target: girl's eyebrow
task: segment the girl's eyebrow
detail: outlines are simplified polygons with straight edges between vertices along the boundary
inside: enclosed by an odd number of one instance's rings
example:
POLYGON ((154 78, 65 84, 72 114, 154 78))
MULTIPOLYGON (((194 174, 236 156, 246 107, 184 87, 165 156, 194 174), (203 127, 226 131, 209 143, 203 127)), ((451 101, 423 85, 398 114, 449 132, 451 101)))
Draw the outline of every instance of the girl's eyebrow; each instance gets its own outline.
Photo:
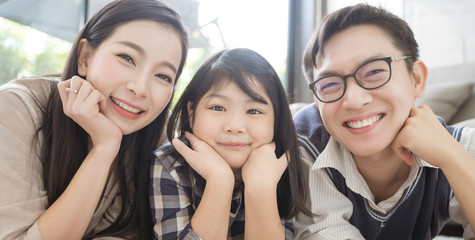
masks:
MULTIPOLYGON (((222 99, 226 101, 233 101, 230 98, 224 95, 217 93, 211 93, 206 97, 207 99, 212 98, 218 98, 222 99)), ((258 103, 268 105, 267 100, 266 102, 263 98, 263 101, 260 101, 251 97, 249 97, 249 99, 245 101, 249 103, 258 103)))
MULTIPOLYGON (((128 41, 121 41, 116 43, 127 46, 133 49, 139 53, 139 54, 144 55, 145 55, 145 51, 143 48, 136 44, 132 42, 128 41)), ((176 73, 177 71, 176 66, 175 66, 169 62, 168 61, 164 61, 162 64, 166 66, 172 70, 172 71, 176 73)))

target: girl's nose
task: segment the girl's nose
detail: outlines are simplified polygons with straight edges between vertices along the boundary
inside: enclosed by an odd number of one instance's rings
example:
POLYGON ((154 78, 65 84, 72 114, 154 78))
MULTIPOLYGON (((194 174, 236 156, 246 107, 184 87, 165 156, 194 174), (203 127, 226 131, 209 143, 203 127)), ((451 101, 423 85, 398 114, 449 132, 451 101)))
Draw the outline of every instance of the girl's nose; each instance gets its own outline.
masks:
POLYGON ((241 133, 245 132, 245 119, 239 114, 232 114, 232 116, 226 120, 224 127, 224 131, 228 133, 241 133))

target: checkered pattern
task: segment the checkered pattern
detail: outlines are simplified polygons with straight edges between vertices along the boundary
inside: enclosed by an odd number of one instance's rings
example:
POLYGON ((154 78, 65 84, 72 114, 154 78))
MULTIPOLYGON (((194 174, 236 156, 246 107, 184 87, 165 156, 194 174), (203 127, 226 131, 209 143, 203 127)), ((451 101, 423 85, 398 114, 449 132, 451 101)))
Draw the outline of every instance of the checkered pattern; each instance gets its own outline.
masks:
MULTIPOLYGON (((151 202, 154 224, 154 230, 158 239, 201 239, 193 230, 191 226, 191 219, 201 199, 203 189, 192 188, 190 177, 184 173, 184 159, 180 158, 176 159, 166 153, 174 150, 169 142, 155 151, 155 159, 152 163, 152 170, 151 179, 152 183, 151 196, 151 202)), ((244 239, 244 217, 243 187, 233 192, 229 224, 228 240, 244 239)), ((294 233, 294 228, 292 222, 288 221, 283 221, 283 226, 285 229, 286 239, 293 239, 294 233)))

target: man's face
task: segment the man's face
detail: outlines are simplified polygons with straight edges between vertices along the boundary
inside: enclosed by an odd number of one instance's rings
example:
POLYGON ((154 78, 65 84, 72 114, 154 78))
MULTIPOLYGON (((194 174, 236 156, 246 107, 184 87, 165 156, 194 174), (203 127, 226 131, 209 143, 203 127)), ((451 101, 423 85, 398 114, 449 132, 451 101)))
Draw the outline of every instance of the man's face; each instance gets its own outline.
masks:
MULTIPOLYGON (((340 100, 329 103, 316 102, 325 125, 330 134, 339 142, 343 144, 356 156, 371 156, 379 154, 386 150, 390 150, 390 145, 406 120, 418 94, 413 76, 407 69, 405 59, 391 62, 392 75, 388 83, 377 89, 367 90, 360 87, 352 76, 346 79, 347 88, 345 94, 340 100)), ((390 35, 376 25, 358 25, 349 28, 332 36, 325 44, 323 49, 324 53, 318 63, 319 68, 315 70, 316 79, 328 75, 338 75, 342 76, 353 73, 360 66, 371 59, 406 55, 396 48, 390 35)))

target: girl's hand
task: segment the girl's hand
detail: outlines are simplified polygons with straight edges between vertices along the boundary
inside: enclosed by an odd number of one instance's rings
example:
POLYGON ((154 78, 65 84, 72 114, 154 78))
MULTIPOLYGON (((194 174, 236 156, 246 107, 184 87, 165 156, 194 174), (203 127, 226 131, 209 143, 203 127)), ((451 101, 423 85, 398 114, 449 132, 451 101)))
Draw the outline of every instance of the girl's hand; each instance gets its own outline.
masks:
POLYGON ((263 190, 267 189, 271 189, 275 190, 277 184, 288 165, 288 160, 286 154, 283 154, 278 160, 275 154, 275 143, 273 142, 268 144, 265 144, 253 150, 250 155, 248 159, 242 168, 242 177, 246 187, 247 188, 251 186, 256 187, 263 190))
POLYGON ((102 145, 107 145, 107 148, 115 149, 118 151, 122 137, 122 132, 115 124, 102 113, 105 108, 107 99, 87 81, 77 76, 75 76, 68 80, 58 83, 58 88, 62 102, 64 113, 72 119, 84 129, 89 135, 92 141, 93 146, 102 145), (75 89, 78 92, 70 92, 75 89))
POLYGON ((407 164, 412 165, 415 163, 411 153, 415 154, 420 157, 425 161, 439 168, 443 161, 450 161, 450 155, 452 151, 461 147, 461 146, 450 134, 447 130, 440 122, 432 111, 428 106, 423 105, 412 109, 409 116, 404 125, 392 143, 392 147, 396 154, 404 160, 407 164))
POLYGON ((229 179, 234 185, 234 175, 228 163, 211 147, 205 142, 201 140, 191 133, 185 131, 185 136, 191 144, 192 150, 185 144, 183 142, 176 138, 172 140, 172 143, 175 148, 185 159, 192 168, 206 180, 216 180, 221 181, 225 179, 229 179))

